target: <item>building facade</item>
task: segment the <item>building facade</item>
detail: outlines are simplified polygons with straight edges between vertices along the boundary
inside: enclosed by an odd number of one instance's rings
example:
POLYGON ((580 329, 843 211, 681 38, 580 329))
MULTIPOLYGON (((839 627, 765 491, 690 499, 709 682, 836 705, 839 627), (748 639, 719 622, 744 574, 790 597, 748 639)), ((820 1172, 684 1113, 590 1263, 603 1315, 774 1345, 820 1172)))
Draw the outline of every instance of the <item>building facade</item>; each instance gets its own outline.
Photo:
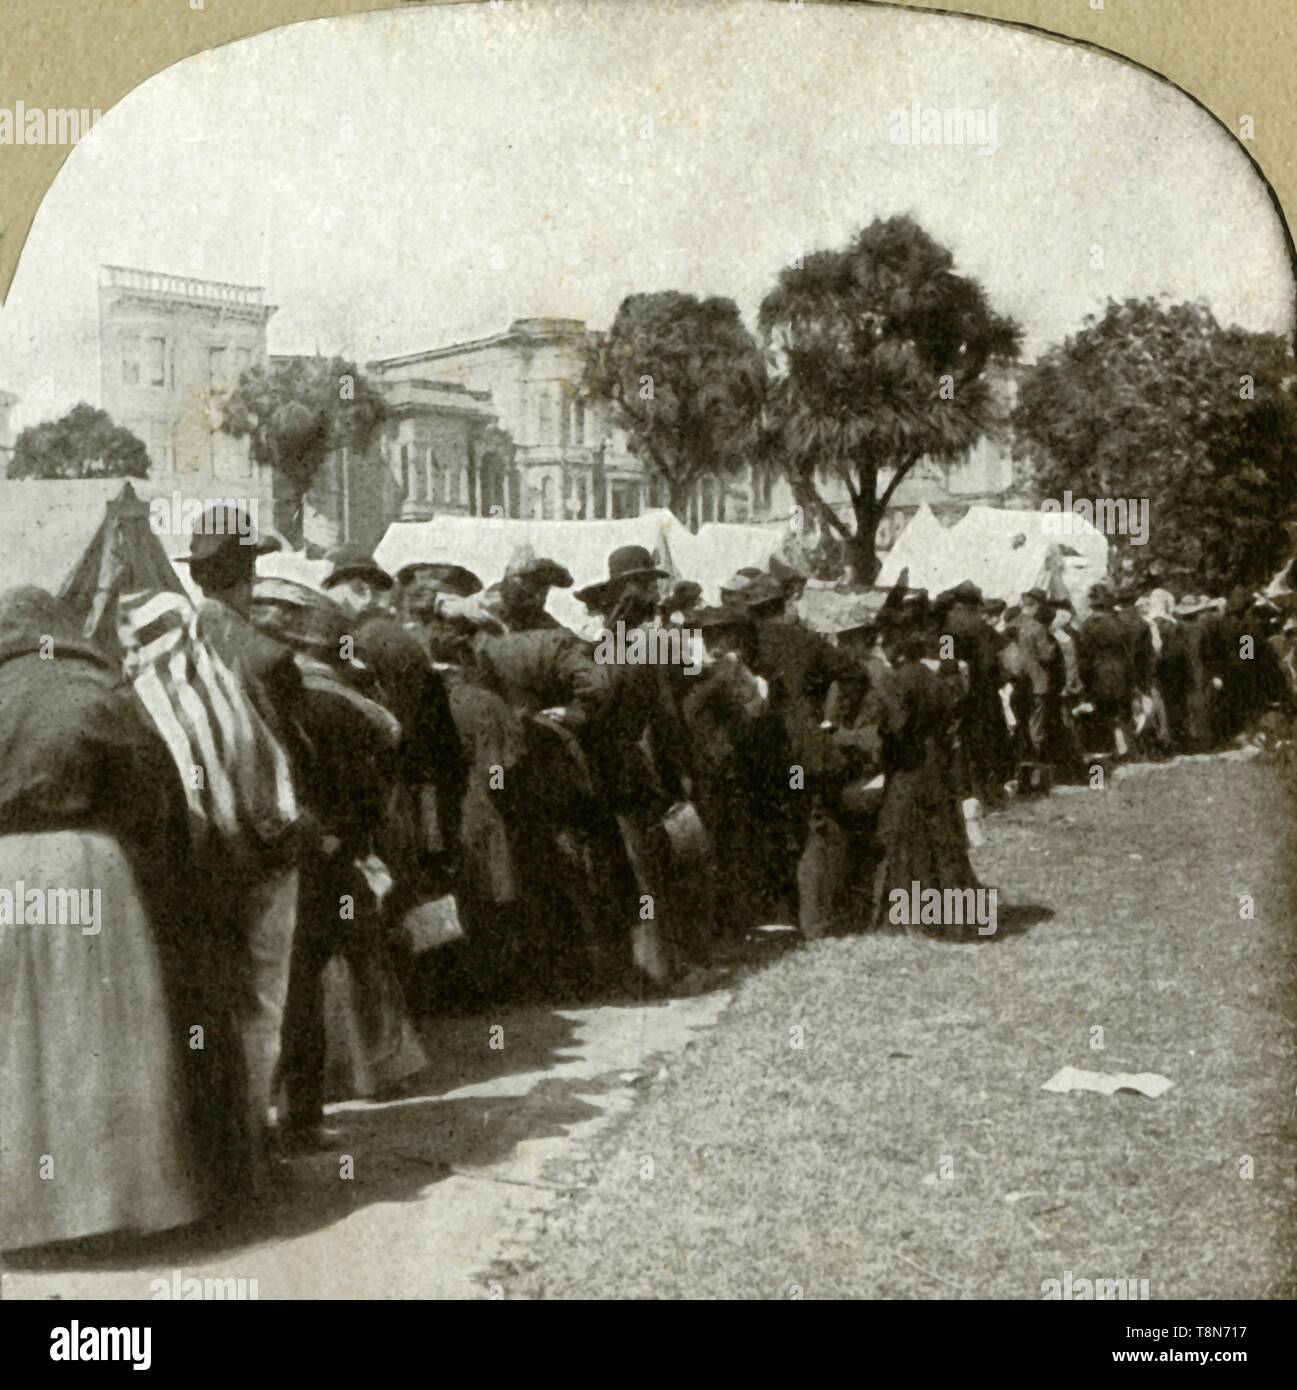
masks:
POLYGON ((515 320, 505 331, 486 338, 370 362, 369 371, 385 395, 403 382, 434 382, 457 386, 487 401, 496 418, 496 448, 481 469, 489 484, 465 506, 475 514, 492 515, 491 507, 503 506, 505 517, 584 520, 636 516, 659 500, 638 460, 628 451, 624 434, 611 426, 607 407, 590 399, 584 385, 586 356, 594 336, 581 319, 530 318, 515 320), (506 435, 510 448, 498 447, 506 435))
POLYGON ((114 422, 130 430, 146 445, 154 479, 174 478, 178 489, 196 494, 225 490, 250 495, 269 493, 269 483, 252 460, 248 441, 234 438, 220 430, 222 401, 244 370, 267 364, 267 325, 276 308, 266 303, 264 289, 115 266, 103 266, 100 274, 99 303, 102 405, 114 422))
POLYGON ((393 520, 420 521, 445 512, 472 515, 516 515, 519 502, 516 485, 511 484, 512 443, 498 428, 488 393, 469 389, 457 383, 406 377, 374 380, 386 406, 386 420, 364 450, 342 448, 328 456, 306 498, 303 527, 306 542, 324 550, 344 540, 375 546, 393 520))

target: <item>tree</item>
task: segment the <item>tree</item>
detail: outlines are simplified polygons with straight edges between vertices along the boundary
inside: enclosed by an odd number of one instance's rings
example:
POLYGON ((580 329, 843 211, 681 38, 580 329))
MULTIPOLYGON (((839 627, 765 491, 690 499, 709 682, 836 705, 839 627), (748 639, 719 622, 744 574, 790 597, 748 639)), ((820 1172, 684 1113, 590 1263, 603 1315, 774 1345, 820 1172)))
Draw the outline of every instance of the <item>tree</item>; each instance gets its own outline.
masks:
POLYGON ((292 357, 273 361, 268 368, 256 367, 243 372, 224 405, 220 429, 235 437, 249 439, 254 459, 275 474, 275 524, 288 538, 301 539, 303 501, 328 454, 342 446, 364 450, 387 414, 383 398, 351 362, 335 357, 292 357))
POLYGON ((784 270, 760 307, 759 324, 775 366, 767 409, 771 444, 799 502, 828 531, 843 539, 858 578, 869 581, 877 573, 876 530, 898 486, 921 458, 952 464, 994 426, 992 393, 985 374, 988 364, 1018 355, 1019 326, 992 311, 978 282, 953 272, 953 256, 908 216, 874 220, 843 249, 816 252, 784 270), (831 481, 845 485, 853 514, 850 523, 824 501, 818 485, 831 481))
POLYGON ((594 398, 612 402, 614 423, 627 432, 629 447, 667 485, 670 509, 684 520, 691 488, 704 474, 731 475, 747 462, 758 441, 766 371, 759 345, 744 326, 733 300, 667 291, 624 298, 609 333, 592 347, 585 381, 594 398))
POLYGON ((1046 352, 1023 381, 1013 419, 1016 454, 1032 461, 1035 488, 1041 497, 1093 501, 1148 500, 1146 543, 1110 534, 1119 565, 1138 583, 1177 574, 1182 585, 1219 594, 1232 585, 1263 583, 1291 553, 1284 525, 1297 504, 1297 405, 1293 355, 1281 336, 1221 327, 1205 302, 1168 304, 1150 298, 1109 303, 1102 317, 1088 316, 1081 330, 1046 352))
POLYGON ((25 428, 17 439, 8 476, 14 479, 70 479, 108 477, 144 478, 148 475, 150 464, 145 445, 129 430, 115 424, 105 411, 81 401, 59 420, 45 422, 25 428))

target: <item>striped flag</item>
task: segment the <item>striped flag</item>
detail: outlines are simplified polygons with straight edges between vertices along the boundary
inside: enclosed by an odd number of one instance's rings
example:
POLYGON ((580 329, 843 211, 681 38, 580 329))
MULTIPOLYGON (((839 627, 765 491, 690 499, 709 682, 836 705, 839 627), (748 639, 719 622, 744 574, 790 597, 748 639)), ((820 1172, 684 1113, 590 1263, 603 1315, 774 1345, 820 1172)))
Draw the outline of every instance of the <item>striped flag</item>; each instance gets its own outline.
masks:
POLYGON ((210 833, 228 839, 275 840, 297 821, 299 813, 289 762, 284 749, 218 652, 198 635, 198 612, 187 595, 170 592, 148 592, 121 596, 118 605, 118 636, 125 654, 125 672, 168 749, 181 777, 195 829, 200 838, 210 833))

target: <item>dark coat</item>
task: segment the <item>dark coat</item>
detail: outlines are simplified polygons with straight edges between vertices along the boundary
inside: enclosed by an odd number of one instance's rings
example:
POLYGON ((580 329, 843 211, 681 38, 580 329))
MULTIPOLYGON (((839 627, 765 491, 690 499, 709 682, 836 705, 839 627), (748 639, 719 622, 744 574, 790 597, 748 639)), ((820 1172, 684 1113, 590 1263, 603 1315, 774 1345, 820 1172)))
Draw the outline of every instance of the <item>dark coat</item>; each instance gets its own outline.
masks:
POLYGON ((692 776, 692 760, 681 703, 681 689, 673 669, 660 664, 598 663, 586 643, 568 644, 558 659, 567 690, 565 724, 578 737, 591 773, 598 783, 609 810, 658 808, 683 795, 692 776))
POLYGON ((1082 677, 1088 696, 1096 706, 1129 709, 1136 687, 1134 649, 1129 626, 1113 611, 1096 611, 1085 620, 1078 634, 1078 640, 1082 677))
POLYGON ((913 882, 938 890, 976 886, 976 879, 967 858, 966 836, 948 766, 949 730, 954 709, 950 684, 919 662, 905 662, 893 670, 877 692, 885 783, 877 831, 884 856, 879 878, 884 894, 879 906, 885 920, 890 893, 897 888, 908 895, 913 882))
POLYGON ((955 659, 966 664, 968 671, 968 689, 959 705, 960 738, 975 790, 983 790, 987 784, 1000 784, 1008 774, 1010 760, 1008 732, 999 691, 1003 678, 999 657, 999 636, 974 607, 957 602, 950 608, 945 621, 945 630, 953 639, 955 659))
POLYGON ((836 683, 839 718, 850 721, 867 692, 868 678, 863 668, 815 632, 799 624, 771 620, 759 628, 753 670, 768 682, 768 718, 776 728, 781 749, 769 748, 776 773, 788 785, 790 766, 802 766, 807 788, 840 779, 848 770, 828 731, 823 729, 829 693, 836 683))

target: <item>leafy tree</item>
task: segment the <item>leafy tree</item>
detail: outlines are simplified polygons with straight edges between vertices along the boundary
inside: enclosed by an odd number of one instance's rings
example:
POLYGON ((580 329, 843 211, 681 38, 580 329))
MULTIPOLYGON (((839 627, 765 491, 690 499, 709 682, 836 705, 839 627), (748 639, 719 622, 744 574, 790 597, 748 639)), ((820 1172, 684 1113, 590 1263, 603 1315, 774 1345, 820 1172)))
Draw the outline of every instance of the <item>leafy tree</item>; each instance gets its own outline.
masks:
POLYGON ((12 479, 68 479, 114 477, 147 477, 150 465, 145 445, 127 429, 114 423, 105 411, 81 401, 59 420, 43 422, 23 430, 17 439, 8 475, 12 479))
POLYGON ((243 372, 222 409, 221 429, 237 438, 249 438, 254 459, 275 474, 275 526, 293 540, 301 539, 303 500, 329 453, 344 446, 364 450, 385 417, 385 400, 353 364, 342 358, 300 357, 273 360, 268 368, 256 367, 243 372))
POLYGON ((1023 380, 1013 418, 1016 454, 1031 460, 1037 494, 1062 501, 1066 490, 1077 500, 1148 499, 1147 543, 1136 546, 1128 536, 1110 535, 1118 563, 1138 583, 1174 576, 1182 586, 1220 594, 1237 582, 1255 586, 1268 578, 1291 552, 1284 526, 1297 505, 1297 404, 1293 355, 1281 336, 1222 327, 1204 302, 1169 304, 1150 298, 1109 303, 1102 317, 1088 316, 1081 330, 1044 354, 1023 380))
POLYGON ((622 302, 610 331, 592 349, 585 381, 594 398, 612 402, 614 423, 627 432, 629 448, 667 485, 670 509, 684 519, 692 486, 705 474, 731 475, 748 461, 758 442, 766 368, 758 345, 746 328, 732 299, 667 292, 630 295, 622 302))
POLYGON ((1016 324, 992 311, 978 282, 953 272, 953 256, 908 216, 874 220, 843 249, 819 251, 784 269, 760 307, 759 324, 774 361, 775 376, 768 395, 770 444, 785 470, 797 501, 843 542, 859 579, 869 580, 878 572, 875 533, 897 487, 920 459, 952 464, 994 427, 994 403, 985 368, 1017 356, 1020 332, 1016 324), (853 515, 849 522, 824 502, 819 486, 829 481, 845 485, 853 515))

